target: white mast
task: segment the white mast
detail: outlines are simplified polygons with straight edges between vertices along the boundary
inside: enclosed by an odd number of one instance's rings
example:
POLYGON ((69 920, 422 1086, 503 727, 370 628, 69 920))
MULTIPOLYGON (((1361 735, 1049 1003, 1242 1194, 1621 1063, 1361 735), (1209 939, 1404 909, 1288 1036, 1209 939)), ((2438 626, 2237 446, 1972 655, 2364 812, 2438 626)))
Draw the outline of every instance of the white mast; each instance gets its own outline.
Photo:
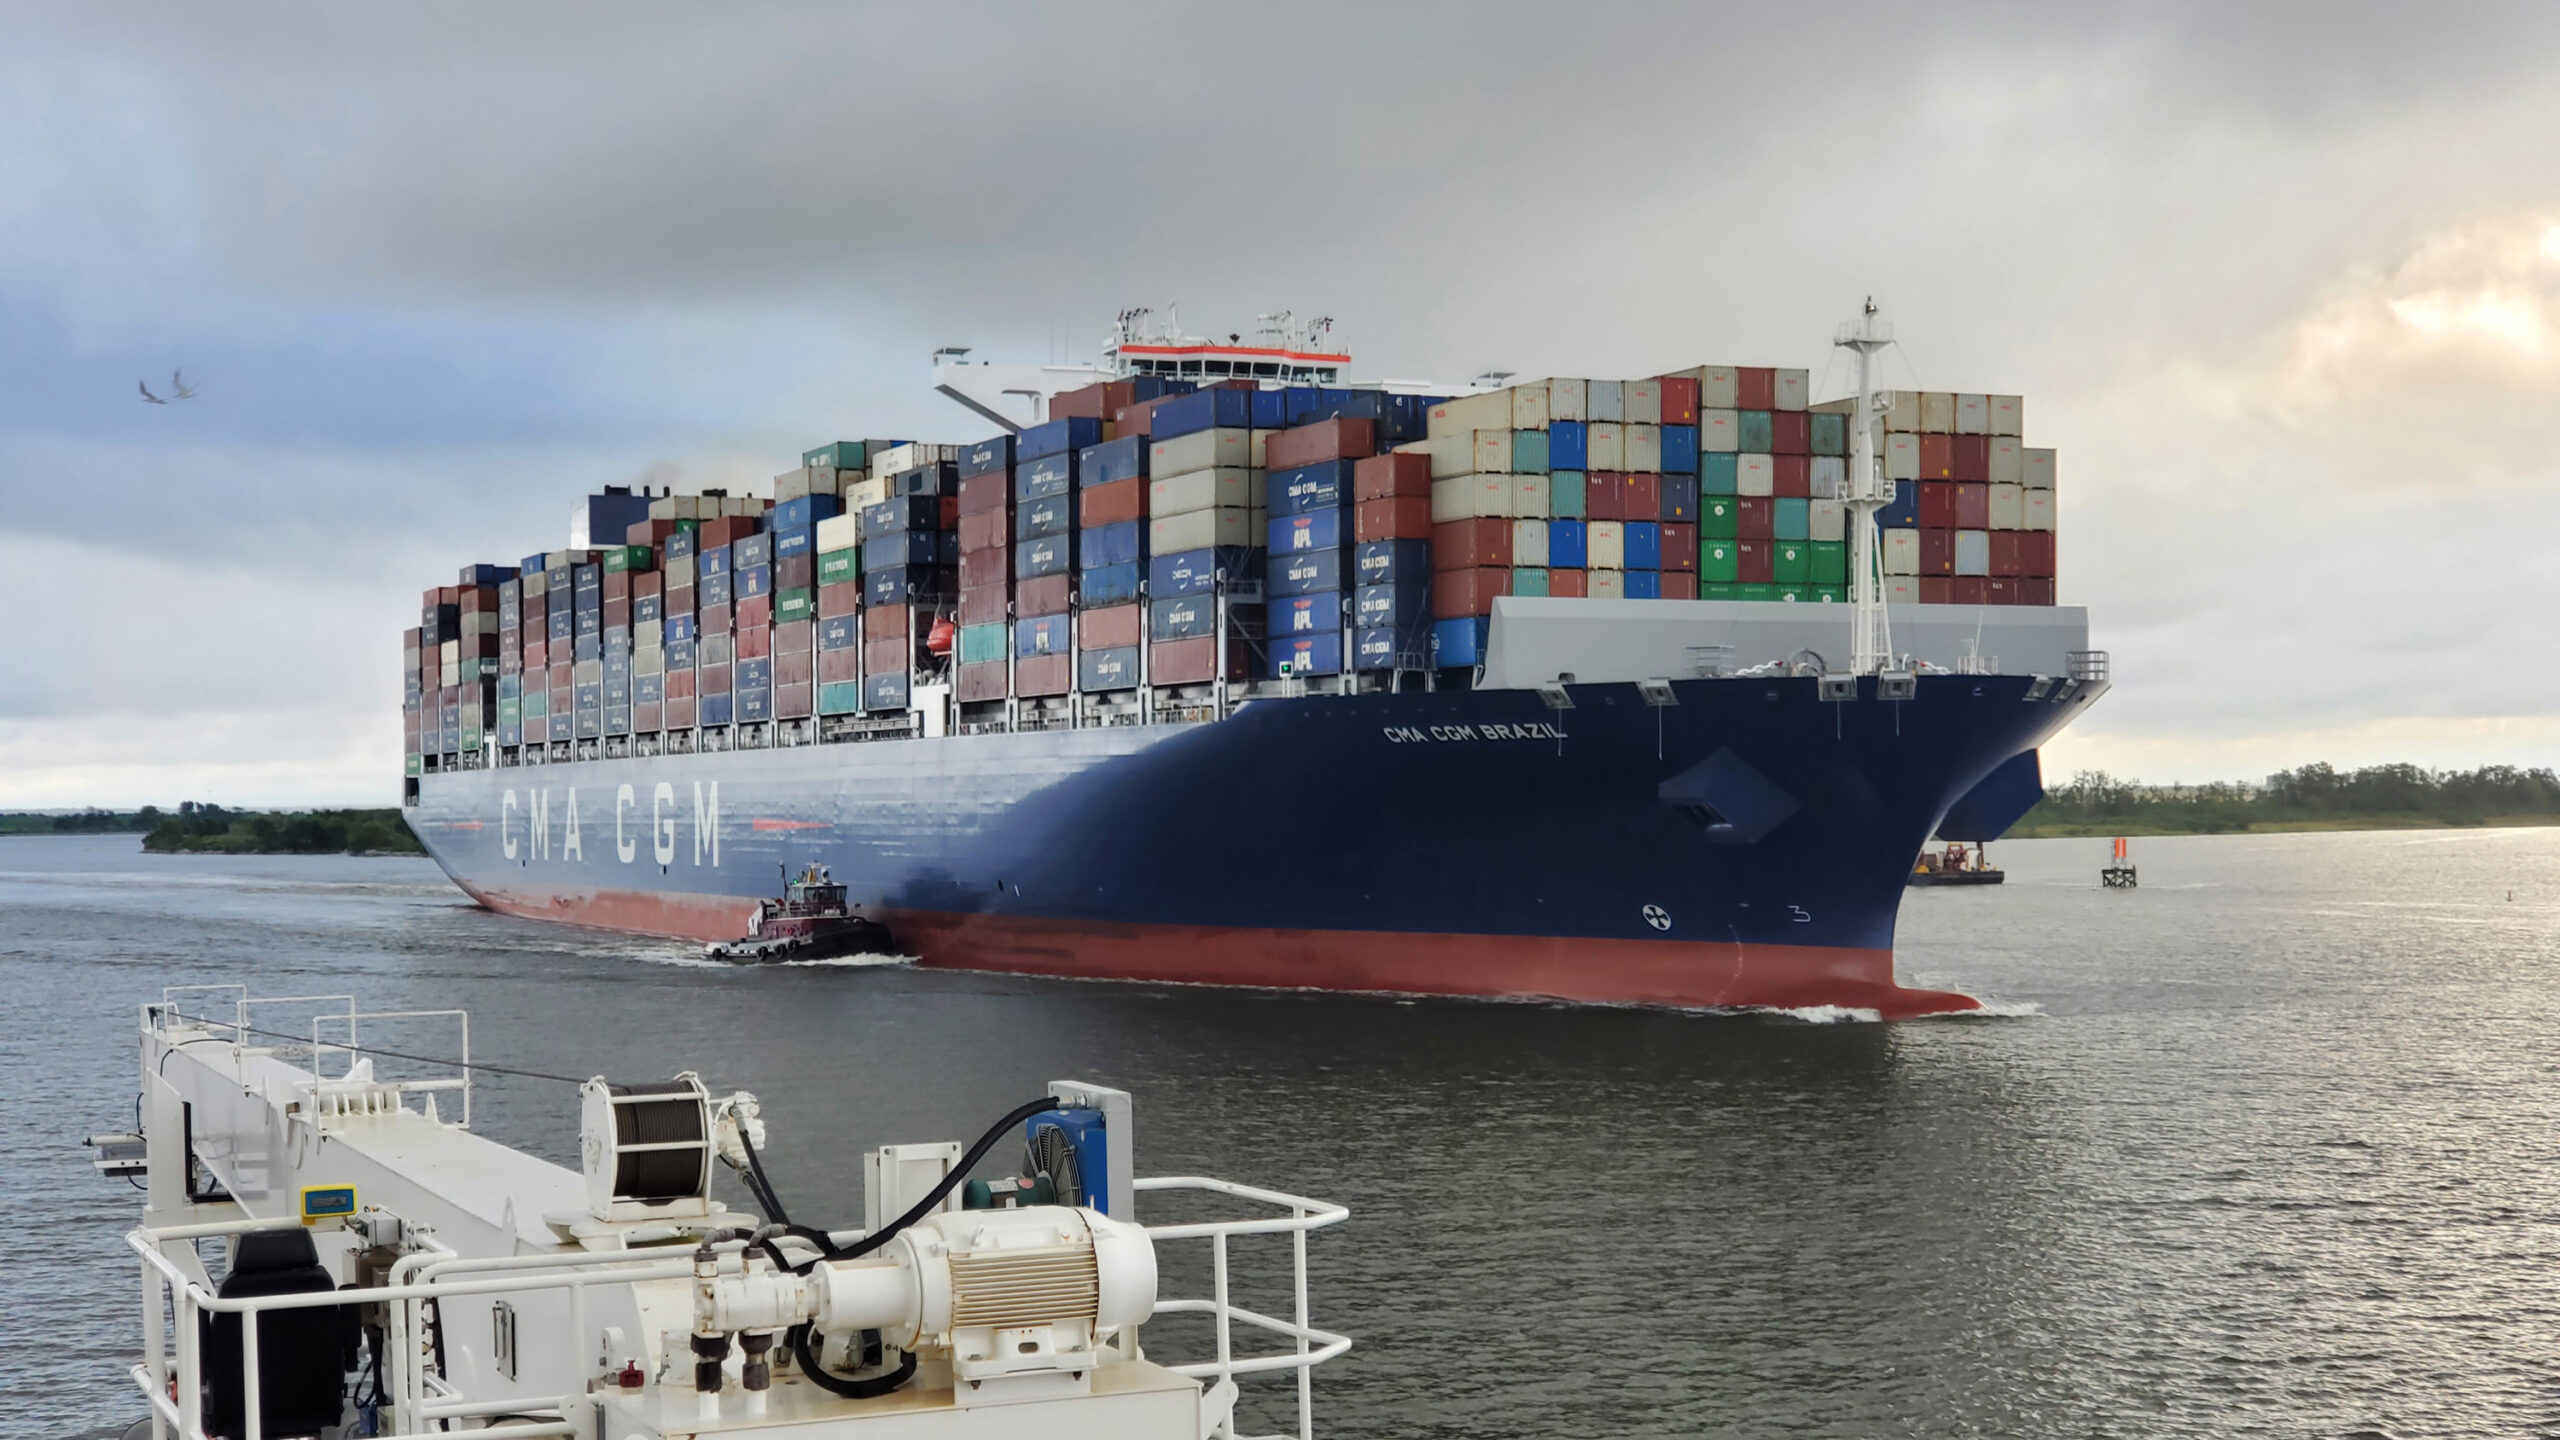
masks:
POLYGON ((1834 345, 1850 349, 1854 354, 1855 400, 1852 413, 1846 500, 1851 544, 1850 567, 1852 636, 1851 674, 1876 674, 1892 663, 1893 655, 1883 591, 1877 512, 1894 498, 1893 486, 1884 479, 1875 441, 1879 394, 1873 389, 1872 356, 1893 343, 1892 325, 1879 319, 1876 305, 1869 297, 1859 318, 1838 327, 1834 345))

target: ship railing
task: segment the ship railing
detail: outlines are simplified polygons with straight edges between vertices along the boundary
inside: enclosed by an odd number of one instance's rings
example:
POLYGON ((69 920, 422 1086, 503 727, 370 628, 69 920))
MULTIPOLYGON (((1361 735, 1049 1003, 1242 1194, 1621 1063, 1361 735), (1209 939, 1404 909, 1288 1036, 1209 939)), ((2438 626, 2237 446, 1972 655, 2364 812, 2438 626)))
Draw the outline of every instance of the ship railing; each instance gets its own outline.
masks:
POLYGON ((370 1105, 403 1105, 408 1097, 459 1093, 462 1129, 471 1126, 472 1076, 468 1011, 457 1009, 360 1011, 352 994, 251 996, 242 984, 164 987, 159 1006, 145 1008, 144 1025, 149 1032, 164 1039, 180 1028, 212 1033, 236 1048, 305 1043, 315 1105, 310 1112, 314 1125, 323 1125, 330 1114, 370 1105), (359 1056, 378 1053, 362 1043, 365 1023, 451 1021, 455 1034, 434 1046, 438 1051, 458 1050, 457 1060, 435 1063, 439 1073, 414 1078, 374 1079, 358 1074, 359 1056), (308 1037, 256 1022, 257 1014, 290 1007, 308 1015, 308 1037), (331 1055, 345 1058, 344 1072, 330 1076, 322 1066, 331 1055), (230 1019, 220 1019, 221 1003, 227 999, 230 1019))
POLYGON ((2072 679, 2084 683, 2108 683, 2110 661, 2109 652, 2101 650, 2068 651, 2067 658, 2072 679))
POLYGON ((1205 1239, 1211 1244, 1211 1296, 1203 1298, 1158 1298, 1155 1314, 1203 1314, 1212 1318, 1216 1358, 1167 1367, 1209 1385, 1203 1412, 1220 1416, 1204 1433, 1239 1440, 1234 1418, 1238 1376, 1294 1371, 1296 1434, 1300 1440, 1313 1438, 1312 1369, 1350 1350, 1350 1337, 1314 1327, 1310 1314, 1306 1237, 1310 1232, 1342 1223, 1350 1212, 1338 1204, 1208 1177, 1178 1176, 1137 1178, 1134 1188, 1141 1193, 1196 1192, 1252 1202, 1284 1213, 1245 1219, 1145 1226, 1153 1242, 1205 1239), (1293 1294, 1290 1319, 1281 1319, 1234 1303, 1230 1278, 1230 1242, 1240 1236, 1289 1235, 1293 1294), (1287 1348, 1241 1357, 1236 1354, 1234 1330, 1239 1326, 1278 1337, 1287 1348))

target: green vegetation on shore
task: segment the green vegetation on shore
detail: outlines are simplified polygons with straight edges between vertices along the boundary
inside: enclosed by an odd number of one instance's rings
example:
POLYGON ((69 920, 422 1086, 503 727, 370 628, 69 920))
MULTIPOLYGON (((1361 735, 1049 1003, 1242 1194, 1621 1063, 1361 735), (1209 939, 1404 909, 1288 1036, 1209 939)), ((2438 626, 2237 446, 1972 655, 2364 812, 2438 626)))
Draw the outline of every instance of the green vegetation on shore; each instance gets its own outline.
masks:
POLYGON ((90 808, 77 813, 61 814, 20 812, 0 813, 0 835, 146 833, 160 825, 165 817, 156 806, 146 806, 135 812, 120 812, 90 808))
POLYGON ((2467 772, 2433 771, 2404 763, 2342 771, 2316 763, 2270 776, 2263 785, 2146 786, 2097 772, 2083 772, 2054 789, 2008 834, 2011 838, 2463 827, 2560 823, 2560 778, 2551 769, 2490 766, 2467 772))
POLYGON ((422 847, 394 809, 354 809, 272 813, 229 810, 217 805, 188 802, 150 831, 142 845, 150 853, 305 854, 424 854, 422 847))

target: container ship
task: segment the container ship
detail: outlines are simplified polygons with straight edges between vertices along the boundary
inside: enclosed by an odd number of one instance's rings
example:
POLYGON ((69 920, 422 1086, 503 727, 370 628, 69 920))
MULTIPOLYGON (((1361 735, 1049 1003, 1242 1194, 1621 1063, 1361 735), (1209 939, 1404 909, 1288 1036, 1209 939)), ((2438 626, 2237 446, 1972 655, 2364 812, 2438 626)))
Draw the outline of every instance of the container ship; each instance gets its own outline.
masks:
POLYGON ((2036 749, 2108 687, 2083 609, 2055 604, 2054 452, 2026 446, 2018 396, 1871 389, 1869 367, 1891 334, 1871 309, 1835 335, 1854 363, 1849 397, 1813 402, 1805 369, 1705 365, 1645 379, 1354 385, 1323 321, 1217 342, 1128 311, 1096 367, 1004 367, 937 352, 936 382, 1000 432, 970 445, 866 439, 816 445, 763 496, 624 492, 585 497, 567 549, 463 568, 405 637, 406 817, 437 862, 475 900, 505 913, 710 942, 744 934, 780 871, 822 864, 924 964, 1060 976, 1701 1007, 1852 1007, 1894 1017, 1973 1008, 1969 996, 1901 984, 1891 946, 1905 880, 1928 838, 1993 839, 2041 796, 2036 749))

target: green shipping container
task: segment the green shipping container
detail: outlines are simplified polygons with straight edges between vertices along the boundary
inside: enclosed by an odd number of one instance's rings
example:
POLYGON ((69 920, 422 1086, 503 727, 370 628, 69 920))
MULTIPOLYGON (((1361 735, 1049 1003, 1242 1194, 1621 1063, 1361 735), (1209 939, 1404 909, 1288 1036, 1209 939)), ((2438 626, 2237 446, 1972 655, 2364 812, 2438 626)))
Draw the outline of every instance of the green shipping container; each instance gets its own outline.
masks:
POLYGON ((476 714, 466 710, 463 722, 461 748, 465 750, 477 749, 482 744, 483 734, 482 727, 476 714))
POLYGON ((1847 548, 1845 542, 1810 542, 1809 578, 1815 584, 1821 586, 1842 586, 1846 584, 1847 548))
POLYGON ((859 713, 862 708, 862 685, 858 680, 821 684, 818 689, 818 707, 821 714, 834 715, 859 713))
POLYGON ((1736 588, 1739 593, 1734 598, 1746 601, 1773 601, 1781 598, 1779 587, 1773 584, 1753 582, 1739 584, 1736 588))
POLYGON ((649 546, 616 545, 603 550, 603 569, 605 573, 644 572, 651 570, 653 553, 649 546))
POLYGON ((1763 454, 1772 453, 1773 437, 1772 413, 1767 411, 1746 410, 1738 412, 1738 449, 1740 453, 1763 454))
POLYGON ((1843 586, 1826 586, 1816 587, 1814 599, 1824 603, 1848 603, 1847 587, 1843 586))
POLYGON ((1544 430, 1514 430, 1512 434, 1512 460, 1511 469, 1513 473, 1547 473, 1549 469, 1549 433, 1544 430))
POLYGON ((1810 569, 1810 555, 1809 542, 1795 541, 1780 541, 1772 545, 1772 580, 1782 586, 1808 584, 1810 569))
MULTIPOLYGON (((1517 596, 1548 596, 1550 592, 1549 570, 1544 567, 1515 567, 1511 573, 1511 594, 1517 596)), ((1542 434, 1546 432, 1523 432, 1542 434)))
POLYGON ((1702 582, 1699 587, 1699 598, 1703 600, 1731 601, 1741 598, 1740 593, 1742 587, 1732 582, 1702 582))
POLYGON ((520 700, 511 698, 500 700, 498 704, 498 722, 502 729, 519 724, 521 719, 520 700))
POLYGON ((547 717, 548 689, 537 688, 524 694, 519 701, 520 718, 526 719, 547 717))
POLYGON ((864 469, 867 463, 864 442, 850 441, 838 441, 804 452, 803 465, 839 469, 864 469))
POLYGON ((805 587, 774 592, 773 624, 793 623, 812 619, 814 615, 814 591, 805 587))
POLYGON ((1700 492, 1702 496, 1735 496, 1738 492, 1738 455, 1731 452, 1710 452, 1700 456, 1700 492))
POLYGON ((1786 585, 1778 587, 1778 599, 1787 602, 1805 602, 1811 600, 1814 592, 1811 587, 1799 585, 1786 585))
POLYGON ((856 547, 822 553, 818 558, 817 571, 817 583, 822 586, 853 582, 859 578, 859 549, 856 547))
POLYGON ((1810 416, 1810 447, 1814 455, 1841 456, 1846 454, 1846 434, 1847 416, 1837 414, 1815 413, 1810 416))
POLYGON ((959 663, 966 664, 1000 662, 1005 658, 1009 641, 1009 627, 1002 623, 961 626, 958 641, 959 663))
POLYGON ((1551 518, 1579 519, 1585 517, 1586 472, 1564 470, 1551 472, 1549 488, 1551 518))
POLYGON ((1728 496, 1702 497, 1700 504, 1699 532, 1702 538, 1729 540, 1738 538, 1738 499, 1728 496))
MULTIPOLYGON (((1730 537, 1703 540, 1700 549, 1700 579, 1702 584, 1729 584, 1738 580, 1738 546, 1730 537)), ((1733 598, 1729 596, 1705 598, 1733 598)))
POLYGON ((474 658, 462 661, 461 679, 465 685, 499 678, 500 661, 493 658, 474 658))
POLYGON ((423 775, 423 757, 415 753, 411 753, 405 757, 405 773, 410 777, 419 777, 423 775))

